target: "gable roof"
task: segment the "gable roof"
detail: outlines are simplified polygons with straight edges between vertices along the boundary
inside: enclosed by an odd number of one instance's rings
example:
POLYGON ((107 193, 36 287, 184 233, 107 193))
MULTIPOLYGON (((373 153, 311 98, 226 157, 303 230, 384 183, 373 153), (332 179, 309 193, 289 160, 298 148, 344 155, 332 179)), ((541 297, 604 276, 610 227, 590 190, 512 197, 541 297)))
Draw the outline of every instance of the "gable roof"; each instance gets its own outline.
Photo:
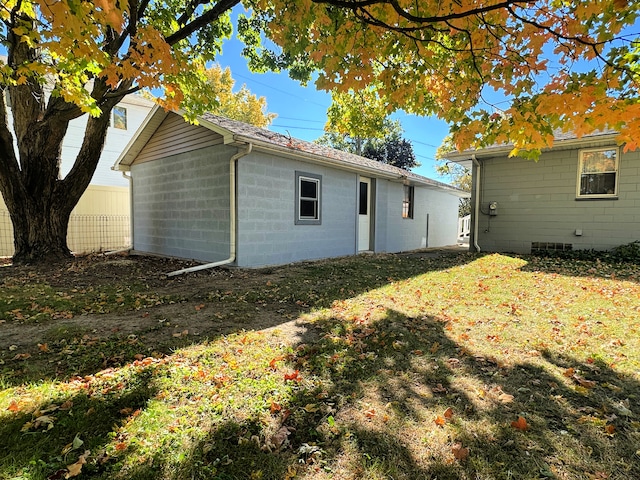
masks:
MULTIPOLYGON (((586 135, 579 137, 573 132, 566 132, 559 130, 554 131, 554 143, 552 147, 543 149, 542 152, 553 150, 564 150, 568 149, 596 147, 614 143, 619 132, 609 129, 607 130, 598 130, 586 135)), ((479 159, 484 159, 496 157, 507 156, 514 148, 513 142, 505 144, 495 144, 479 149, 472 149, 461 151, 453 151, 448 153, 444 156, 447 160, 465 165, 470 168, 472 157, 479 159)))
MULTIPOLYGON (((205 113, 198 118, 200 125, 222 135, 224 144, 239 146, 251 144, 254 150, 270 151, 289 157, 301 159, 315 163, 328 164, 338 168, 376 175, 382 177, 424 186, 439 190, 443 190, 461 197, 467 197, 468 193, 450 185, 414 173, 409 171, 360 156, 282 134, 248 124, 209 113, 205 113)), ((117 160, 113 168, 119 170, 127 170, 145 145, 169 113, 156 106, 150 113, 117 160)))

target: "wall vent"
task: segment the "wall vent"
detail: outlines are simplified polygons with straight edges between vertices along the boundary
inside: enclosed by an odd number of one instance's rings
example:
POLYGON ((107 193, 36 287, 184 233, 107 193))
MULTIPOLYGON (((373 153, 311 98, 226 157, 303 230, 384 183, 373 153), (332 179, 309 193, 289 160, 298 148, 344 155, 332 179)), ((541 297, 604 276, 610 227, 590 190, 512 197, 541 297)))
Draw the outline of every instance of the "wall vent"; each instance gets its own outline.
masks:
POLYGON ((531 252, 533 253, 537 252, 560 251, 571 251, 573 248, 572 244, 559 243, 551 242, 531 242, 531 252))

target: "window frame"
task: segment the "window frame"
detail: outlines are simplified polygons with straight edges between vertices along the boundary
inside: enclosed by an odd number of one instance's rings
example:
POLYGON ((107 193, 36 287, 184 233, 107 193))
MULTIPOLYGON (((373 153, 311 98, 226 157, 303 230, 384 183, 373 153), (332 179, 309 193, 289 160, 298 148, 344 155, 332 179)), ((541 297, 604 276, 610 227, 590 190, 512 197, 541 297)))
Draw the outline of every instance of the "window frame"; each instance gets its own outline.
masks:
POLYGON ((321 225, 322 205, 322 176, 320 175, 305 172, 295 171, 295 212, 294 225, 321 225), (316 184, 316 197, 302 197, 302 182, 304 181, 310 182, 316 184), (302 216, 302 210, 301 205, 303 201, 308 202, 315 202, 315 214, 313 217, 309 216, 302 216))
POLYGON ((402 219, 414 219, 415 192, 415 187, 412 185, 403 185, 402 215, 402 219))
POLYGON ((578 161, 576 191, 576 199, 614 199, 618 198, 618 191, 620 168, 620 148, 616 146, 609 146, 607 147, 602 147, 583 149, 579 150, 578 161), (606 152, 611 151, 615 152, 615 157, 614 170, 612 171, 601 172, 595 173, 595 175, 602 174, 611 173, 615 174, 614 183, 614 189, 613 193, 583 193, 581 191, 583 175, 590 175, 588 174, 583 174, 582 172, 586 154, 597 152, 606 152))

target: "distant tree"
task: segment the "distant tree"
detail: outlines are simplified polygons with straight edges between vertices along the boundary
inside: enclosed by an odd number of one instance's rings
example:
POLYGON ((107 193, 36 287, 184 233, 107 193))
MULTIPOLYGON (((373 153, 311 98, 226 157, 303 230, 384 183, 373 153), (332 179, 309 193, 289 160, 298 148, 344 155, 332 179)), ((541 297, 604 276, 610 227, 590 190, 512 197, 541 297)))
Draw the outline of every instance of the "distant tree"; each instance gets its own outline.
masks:
POLYGON ((267 106, 265 97, 257 97, 244 85, 237 91, 232 91, 236 81, 232 78, 231 70, 228 67, 223 70, 220 65, 216 64, 205 72, 207 77, 217 95, 216 99, 218 104, 211 109, 211 112, 215 114, 261 127, 267 127, 277 115, 266 111, 267 106))
MULTIPOLYGON (((436 154, 437 161, 436 170, 439 174, 448 177, 449 183, 467 192, 471 192, 472 186, 472 175, 470 171, 460 164, 446 161, 442 159, 445 153, 455 149, 452 136, 448 135, 443 141, 436 154)), ((463 217, 467 215, 471 214, 471 198, 461 198, 459 205, 459 217, 463 217)))
POLYGON ((403 138, 401 138, 399 134, 395 132, 380 141, 370 141, 365 144, 362 155, 369 158, 404 169, 409 170, 420 165, 416 160, 415 154, 411 142, 403 138))
POLYGON ((351 89, 345 92, 335 90, 331 91, 332 103, 327 112, 327 123, 325 127, 327 132, 349 137, 350 151, 362 156, 365 142, 372 139, 382 139, 390 132, 391 124, 389 113, 386 109, 385 102, 376 93, 373 87, 368 87, 356 90, 351 89))
POLYGON ((383 132, 383 136, 378 138, 371 138, 353 137, 346 133, 342 134, 336 131, 328 131, 316 140, 316 143, 363 156, 375 160, 405 169, 415 168, 420 165, 416 160, 412 144, 407 140, 402 138, 403 130, 399 121, 385 117, 378 131, 383 132))

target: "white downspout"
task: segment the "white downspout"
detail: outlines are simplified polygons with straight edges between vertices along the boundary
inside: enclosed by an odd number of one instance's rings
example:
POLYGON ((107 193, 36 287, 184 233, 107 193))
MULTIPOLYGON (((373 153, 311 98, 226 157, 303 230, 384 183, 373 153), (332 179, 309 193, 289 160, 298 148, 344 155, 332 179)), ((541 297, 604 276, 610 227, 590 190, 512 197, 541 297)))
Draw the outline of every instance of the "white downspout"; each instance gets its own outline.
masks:
POLYGON ((240 151, 232 156, 229 163, 230 167, 229 171, 230 183, 230 254, 227 259, 183 269, 167 273, 166 275, 170 277, 186 273, 198 271, 232 263, 236 258, 236 206, 236 161, 240 158, 249 154, 252 150, 252 143, 248 143, 246 148, 240 151))
POLYGON ((480 196, 481 164, 476 158, 475 154, 472 154, 471 159, 477 168, 477 172, 475 184, 474 215, 474 247, 477 253, 481 251, 480 247, 478 243, 478 223, 480 211, 480 196))

